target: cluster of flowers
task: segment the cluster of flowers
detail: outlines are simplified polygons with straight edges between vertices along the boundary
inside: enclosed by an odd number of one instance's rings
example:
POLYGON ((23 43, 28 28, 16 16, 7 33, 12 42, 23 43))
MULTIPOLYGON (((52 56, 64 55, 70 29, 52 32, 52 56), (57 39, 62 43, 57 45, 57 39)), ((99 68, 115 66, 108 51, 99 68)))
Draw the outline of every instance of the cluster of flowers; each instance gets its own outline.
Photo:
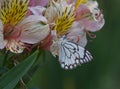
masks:
POLYGON ((9 50, 14 53, 22 53, 24 49, 26 49, 31 50, 34 46, 38 46, 38 45, 42 48, 46 49, 52 52, 53 55, 58 55, 59 57, 59 61, 61 65, 62 68, 68 69, 72 69, 76 67, 76 66, 86 62, 90 61, 92 58, 91 54, 86 50, 83 48, 87 45, 87 40, 86 35, 90 36, 91 38, 92 34, 88 32, 94 32, 100 30, 103 26, 105 22, 104 19, 102 12, 103 11, 98 8, 98 4, 97 1, 87 0, 2 0, 0 6, 0 49, 7 48, 5 49, 9 50))

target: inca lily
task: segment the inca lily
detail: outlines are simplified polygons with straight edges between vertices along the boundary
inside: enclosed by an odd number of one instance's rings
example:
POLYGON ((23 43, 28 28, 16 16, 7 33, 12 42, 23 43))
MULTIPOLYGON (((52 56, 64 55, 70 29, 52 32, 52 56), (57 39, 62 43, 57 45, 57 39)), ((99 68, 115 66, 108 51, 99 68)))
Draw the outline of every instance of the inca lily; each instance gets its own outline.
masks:
POLYGON ((27 13, 29 0, 4 0, 2 4, 1 2, 0 20, 0 49, 2 49, 6 47, 6 49, 11 51, 15 53, 19 53, 23 52, 24 48, 28 48, 26 47, 30 44, 34 44, 38 43, 42 40, 48 35, 50 31, 49 26, 47 23, 47 22, 46 18, 41 15, 31 15, 27 17, 26 16, 27 13))

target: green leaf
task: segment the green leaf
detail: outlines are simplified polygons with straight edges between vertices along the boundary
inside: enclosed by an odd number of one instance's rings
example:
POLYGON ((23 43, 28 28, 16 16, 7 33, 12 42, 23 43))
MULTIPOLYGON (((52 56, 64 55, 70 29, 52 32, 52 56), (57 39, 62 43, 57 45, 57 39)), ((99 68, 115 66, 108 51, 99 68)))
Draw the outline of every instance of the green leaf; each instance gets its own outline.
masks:
POLYGON ((21 78, 26 74, 33 64, 37 58, 39 52, 37 51, 35 52, 30 56, 15 67, 13 68, 5 74, 0 78, 0 89, 13 89, 21 78))
POLYGON ((0 75, 2 75, 2 74, 7 72, 9 69, 5 67, 0 67, 0 75))
POLYGON ((6 63, 9 63, 7 62, 12 56, 16 55, 15 54, 9 51, 2 50, 2 53, 0 50, 0 67, 2 67, 6 65, 6 63))

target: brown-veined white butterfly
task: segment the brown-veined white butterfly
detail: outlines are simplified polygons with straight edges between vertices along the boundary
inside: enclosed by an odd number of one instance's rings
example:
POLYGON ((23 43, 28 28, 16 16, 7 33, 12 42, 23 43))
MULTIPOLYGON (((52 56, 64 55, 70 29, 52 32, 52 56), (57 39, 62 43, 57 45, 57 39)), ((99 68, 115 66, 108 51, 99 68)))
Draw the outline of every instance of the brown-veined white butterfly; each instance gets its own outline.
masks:
POLYGON ((59 61, 61 65, 62 68, 67 69, 73 69, 77 67, 77 66, 87 62, 91 61, 93 58, 90 52, 88 51, 84 48, 75 43, 68 41, 65 36, 63 37, 61 37, 58 42, 59 52, 59 61))

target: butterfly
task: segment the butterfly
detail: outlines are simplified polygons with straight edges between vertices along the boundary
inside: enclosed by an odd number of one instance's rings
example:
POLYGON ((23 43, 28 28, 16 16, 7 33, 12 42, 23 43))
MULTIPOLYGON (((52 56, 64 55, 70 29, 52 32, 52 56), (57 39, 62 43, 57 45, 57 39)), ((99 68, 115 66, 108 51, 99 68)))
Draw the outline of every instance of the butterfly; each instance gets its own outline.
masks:
POLYGON ((90 52, 88 51, 87 50, 76 43, 71 42, 66 39, 64 38, 66 37, 61 37, 63 38, 60 38, 58 42, 59 52, 59 61, 61 65, 61 67, 67 70, 68 69, 73 69, 77 67, 77 66, 87 62, 91 61, 93 58, 90 52))

